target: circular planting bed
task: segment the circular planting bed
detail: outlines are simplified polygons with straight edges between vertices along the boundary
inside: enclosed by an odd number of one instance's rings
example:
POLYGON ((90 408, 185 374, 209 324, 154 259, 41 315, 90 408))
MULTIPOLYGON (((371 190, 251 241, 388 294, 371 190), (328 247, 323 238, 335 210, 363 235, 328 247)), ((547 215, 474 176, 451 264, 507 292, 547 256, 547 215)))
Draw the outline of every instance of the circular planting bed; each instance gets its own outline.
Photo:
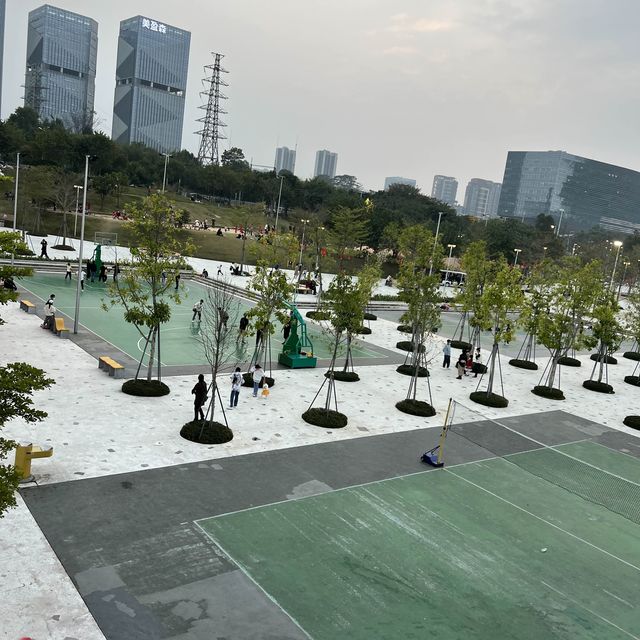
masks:
POLYGON ((325 311, 310 311, 306 313, 306 317, 315 320, 330 320, 330 313, 325 311))
MULTIPOLYGON (((396 371, 402 375, 413 376, 415 372, 416 367, 408 364, 404 364, 397 367, 396 371)), ((426 367, 419 366, 418 369, 417 377, 422 378, 430 376, 429 372, 426 367)))
POLYGON ((473 362, 471 371, 475 374, 485 374, 488 370, 487 366, 481 363, 473 362))
POLYGON ((364 317, 365 320, 373 321, 377 320, 377 316, 376 315, 371 313, 365 312, 363 317, 364 317))
POLYGON ((592 380, 585 380, 582 386, 587 389, 593 391, 603 393, 611 394, 615 393, 612 386, 606 383, 592 380))
POLYGON ((623 420, 623 424, 631 428, 640 430, 640 415, 629 415, 623 420))
MULTIPOLYGON (((404 351, 413 352, 416 346, 413 342, 409 341, 401 341, 396 344, 396 348, 404 351)), ((424 353, 426 351, 426 347, 424 345, 420 345, 420 353, 424 353)))
POLYGON ((450 345, 452 349, 457 349, 470 351, 472 347, 471 343, 470 343, 463 341, 456 340, 452 340, 450 345))
POLYGON ((222 444, 231 441, 234 436, 233 432, 225 425, 221 423, 213 421, 206 421, 203 429, 203 421, 192 421, 185 424, 181 429, 180 434, 184 439, 201 444, 222 444))
MULTIPOLYGON (((360 380, 359 376, 357 373, 349 371, 334 371, 333 376, 334 380, 345 382, 356 382, 360 380)), ((329 378, 331 372, 327 372, 324 374, 326 378, 329 378)))
POLYGON ((627 359, 636 361, 640 361, 640 352, 630 351, 623 353, 623 357, 627 359))
POLYGON ((372 330, 370 328, 363 326, 356 332, 360 335, 368 335, 372 334, 372 330))
POLYGON ((477 391, 471 393, 469 397, 472 401, 485 406, 496 408, 504 408, 508 406, 509 400, 497 394, 484 392, 485 391, 477 391))
POLYGON ((430 417, 435 415, 436 413, 435 409, 428 403, 423 401, 408 399, 410 400, 404 400, 396 403, 396 408, 405 413, 416 416, 425 417, 430 417))
POLYGON ((140 379, 135 379, 124 382, 121 391, 129 395, 143 397, 158 397, 168 395, 170 391, 169 387, 165 384, 156 380, 149 381, 140 379))
POLYGON ((640 377, 638 376, 627 376, 624 378, 624 382, 633 386, 640 386, 640 377))
MULTIPOLYGON (((253 387, 253 375, 250 373, 243 373, 243 387, 253 387)), ((265 375, 262 380, 263 385, 266 382, 269 388, 274 387, 275 383, 274 379, 265 375)))
MULTIPOLYGON (((616 358, 611 356, 606 355, 603 361, 607 364, 616 365, 618 362, 616 358)), ((591 360, 596 362, 600 362, 601 360, 599 354, 592 354, 590 357, 591 360)))
POLYGON ((59 244, 51 247, 52 249, 68 251, 75 251, 75 249, 73 246, 64 244, 59 244))
POLYGON ((528 360, 514 359, 509 360, 509 365, 518 368, 529 370, 538 370, 538 365, 534 362, 528 360))
POLYGON ((397 326, 397 330, 404 333, 412 333, 412 327, 409 325, 402 325, 402 324, 397 326))
POLYGON ((312 408, 301 415, 304 421, 315 426, 326 428, 344 428, 347 424, 348 421, 347 416, 339 412, 331 410, 326 410, 322 408, 312 408))
POLYGON ((536 386, 532 389, 532 393, 541 397, 554 400, 564 400, 565 398, 563 392, 559 389, 551 387, 538 385, 540 386, 536 386))
POLYGON ((558 359, 558 364, 565 366, 576 367, 580 367, 581 363, 578 359, 567 356, 563 356, 558 359))

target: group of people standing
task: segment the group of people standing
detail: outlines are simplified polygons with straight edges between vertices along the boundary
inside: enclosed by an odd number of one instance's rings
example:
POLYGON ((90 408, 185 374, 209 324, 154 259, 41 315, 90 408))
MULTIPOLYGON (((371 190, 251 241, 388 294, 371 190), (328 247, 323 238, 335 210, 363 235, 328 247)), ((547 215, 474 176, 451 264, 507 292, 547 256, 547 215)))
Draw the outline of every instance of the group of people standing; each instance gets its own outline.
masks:
MULTIPOLYGON (((463 349, 462 350, 455 364, 456 371, 458 375, 456 379, 460 380, 470 372, 473 372, 473 368, 474 362, 481 365, 482 359, 480 347, 477 347, 474 355, 473 350, 463 349)), ((450 368, 452 351, 451 340, 447 341, 443 348, 443 368, 450 368)), ((478 366, 476 369, 474 377, 478 377, 478 366)))

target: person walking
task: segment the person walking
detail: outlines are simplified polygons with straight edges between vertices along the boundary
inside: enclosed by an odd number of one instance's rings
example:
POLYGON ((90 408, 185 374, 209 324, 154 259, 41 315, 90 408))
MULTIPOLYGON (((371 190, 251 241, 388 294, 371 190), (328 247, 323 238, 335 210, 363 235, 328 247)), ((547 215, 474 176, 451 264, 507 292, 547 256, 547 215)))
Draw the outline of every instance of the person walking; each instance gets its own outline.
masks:
POLYGON ((65 277, 65 282, 67 279, 72 280, 72 270, 71 263, 67 261, 65 277))
POLYGON ((81 271, 80 276, 80 280, 81 290, 84 290, 84 284, 86 277, 86 273, 84 269, 84 267, 81 271))
POLYGON ((117 261, 114 265, 113 270, 113 281, 114 283, 117 282, 118 276, 120 272, 120 269, 118 264, 117 261))
POLYGON ((167 279, 167 275, 165 271, 162 271, 161 276, 161 283, 163 287, 166 285, 167 279))
POLYGON ((263 340, 263 330, 261 326, 256 326, 256 338, 255 345, 257 350, 259 346, 260 346, 263 340))
POLYGON ((238 403, 239 395, 243 380, 240 367, 236 367, 235 371, 231 376, 231 386, 230 404, 229 408, 232 409, 237 407, 238 403))
POLYGON ((207 385, 204 379, 204 374, 198 374, 198 380, 191 393, 195 395, 194 404, 194 422, 200 420, 204 421, 205 416, 202 408, 207 399, 207 385))
POLYGON ((458 374, 456 379, 461 380, 464 374, 466 375, 465 369, 466 365, 466 357, 464 353, 462 353, 456 363, 456 370, 458 374))
POLYGON ((282 329, 284 340, 284 342, 286 342, 290 334, 291 330, 291 319, 289 318, 285 324, 284 324, 282 329))
POLYGON ((91 283, 94 283, 95 280, 96 266, 95 262, 93 260, 89 260, 87 266, 87 270, 91 283))
POLYGON ((255 364, 255 366, 251 368, 250 373, 252 373, 253 381, 253 398, 257 397, 258 391, 262 386, 262 382, 264 378, 264 372, 259 364, 255 364))
POLYGON ((49 257, 47 253, 47 249, 48 243, 47 241, 44 237, 41 243, 41 253, 40 258, 44 258, 49 259, 49 257))
POLYGON ((175 277, 175 290, 178 291, 180 283, 180 279, 181 277, 179 272, 175 277))
POLYGON ((217 271, 217 277, 223 277, 223 274, 222 265, 219 265, 217 271))
POLYGON ((202 311, 204 302, 201 298, 201 300, 193 306, 193 314, 192 321, 193 323, 196 319, 196 315, 198 318, 198 322, 200 322, 202 317, 202 311))
POLYGON ((98 278, 99 282, 107 282, 107 274, 106 276, 107 269, 106 265, 102 264, 100 268, 100 272, 98 278))
POLYGON ((244 313, 239 322, 239 328, 237 337, 235 342, 241 341, 243 344, 245 341, 246 335, 249 323, 249 319, 247 317, 246 313, 244 313))
POLYGON ((451 341, 452 340, 448 339, 442 350, 443 352, 443 368, 450 368, 451 352, 451 341))

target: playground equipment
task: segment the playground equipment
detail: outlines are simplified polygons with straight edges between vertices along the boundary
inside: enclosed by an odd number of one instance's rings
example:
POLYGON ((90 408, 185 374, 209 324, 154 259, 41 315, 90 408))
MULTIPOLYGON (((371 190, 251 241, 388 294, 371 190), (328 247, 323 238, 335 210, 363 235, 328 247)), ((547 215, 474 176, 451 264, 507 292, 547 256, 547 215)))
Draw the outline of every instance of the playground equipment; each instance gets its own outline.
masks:
POLYGON ((16 448, 14 465, 19 474, 21 483, 32 482, 34 478, 31 472, 32 459, 50 457, 54 454, 52 446, 42 447, 29 443, 21 443, 16 448))
POLYGON ((291 310, 291 330, 289 336, 283 345, 283 349, 278 358, 278 362, 283 365, 292 368, 315 368, 317 365, 317 359, 313 354, 313 345, 308 337, 306 323, 296 307, 293 304, 285 303, 287 307, 291 310))

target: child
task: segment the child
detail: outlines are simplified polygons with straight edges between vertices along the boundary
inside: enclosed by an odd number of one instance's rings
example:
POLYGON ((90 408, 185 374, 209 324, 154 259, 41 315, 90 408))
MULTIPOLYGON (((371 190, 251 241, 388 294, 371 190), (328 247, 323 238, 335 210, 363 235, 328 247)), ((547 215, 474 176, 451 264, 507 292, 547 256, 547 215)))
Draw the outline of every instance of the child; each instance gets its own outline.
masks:
POLYGON ((475 373, 474 377, 477 378, 478 376, 478 372, 482 363, 481 350, 479 347, 476 350, 474 358, 475 363, 479 366, 475 366, 475 373))
POLYGON ((266 400, 269 396, 270 393, 268 385, 265 382, 262 388, 261 397, 266 400))

